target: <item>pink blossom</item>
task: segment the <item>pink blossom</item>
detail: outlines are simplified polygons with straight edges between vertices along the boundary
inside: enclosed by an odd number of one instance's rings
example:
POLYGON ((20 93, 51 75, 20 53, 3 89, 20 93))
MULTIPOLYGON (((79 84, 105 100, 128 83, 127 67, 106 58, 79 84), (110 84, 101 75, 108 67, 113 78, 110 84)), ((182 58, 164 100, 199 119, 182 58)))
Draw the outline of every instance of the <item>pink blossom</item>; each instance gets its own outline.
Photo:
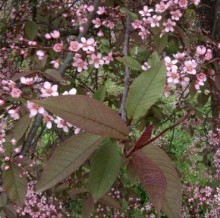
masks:
POLYGON ((50 33, 51 37, 55 39, 61 38, 60 37, 60 32, 56 30, 54 30, 54 31, 50 33))
POLYGON ((168 76, 167 81, 168 83, 172 83, 176 84, 179 83, 179 73, 178 75, 177 71, 168 71, 167 74, 167 78, 168 76))
POLYGON ((145 16, 151 16, 151 12, 153 12, 153 9, 149 9, 148 6, 144 6, 143 9, 144 10, 139 11, 139 14, 144 17, 145 16))
POLYGON ((57 96, 59 95, 57 91, 58 90, 58 86, 57 85, 53 85, 49 82, 45 81, 47 82, 44 82, 43 88, 41 88, 41 93, 42 91, 41 97, 57 96))
POLYGON ((0 100, 0 107, 4 105, 5 104, 5 100, 1 99, 0 100))
POLYGON ((194 74, 192 75, 196 74, 196 70, 197 64, 195 61, 196 60, 187 60, 189 61, 185 61, 184 64, 184 72, 188 73, 189 74, 194 74))
POLYGON ((43 60, 43 59, 45 55, 44 51, 40 50, 39 49, 36 53, 37 56, 39 60, 43 60))
POLYGON ((87 7, 88 12, 93 12, 94 11, 94 7, 95 6, 91 5, 87 7))
POLYGON ((101 25, 101 20, 98 18, 94 19, 93 18, 92 23, 93 23, 95 28, 99 28, 101 25))
POLYGON ((66 91, 62 94, 64 95, 76 95, 77 91, 75 88, 70 89, 72 90, 66 91))
POLYGON ((176 11, 172 11, 170 12, 171 16, 171 19, 178 21, 180 18, 181 16, 182 18, 182 14, 180 10, 174 10, 176 11))
POLYGON ((46 33, 45 36, 46 39, 51 39, 51 35, 48 33, 46 33))
POLYGON ((80 58, 74 58, 74 63, 72 65, 77 68, 78 73, 79 72, 83 72, 81 71, 88 69, 88 63, 84 61, 80 58))
POLYGON ((174 30, 175 25, 176 27, 176 23, 170 19, 168 19, 166 23, 165 21, 163 24, 164 27, 165 25, 165 30, 164 28, 165 32, 173 32, 174 30))
POLYGON ((59 60, 53 60, 49 63, 51 63, 55 69, 58 69, 60 65, 59 60))
POLYGON ((75 52, 79 51, 79 50, 82 46, 82 44, 76 41, 70 41, 70 43, 69 50, 75 52))
POLYGON ((196 53, 199 55, 204 55, 206 52, 206 47, 204 46, 197 46, 196 49, 196 53))
POLYGON ((106 11, 105 7, 98 7, 97 14, 100 15, 104 14, 106 11))
POLYGON ((27 107, 30 113, 29 117, 31 117, 29 118, 33 117, 37 115, 37 113, 44 114, 45 111, 43 107, 39 106, 34 103, 30 101, 27 101, 27 107))
POLYGON ((166 67, 167 70, 171 70, 171 68, 176 68, 177 70, 176 62, 177 64, 177 60, 176 59, 172 60, 171 59, 169 56, 166 56, 164 59, 166 67))
POLYGON ((95 46, 96 44, 94 39, 92 38, 87 39, 87 41, 83 36, 81 39, 82 45, 82 49, 85 51, 90 51, 94 52, 95 50, 95 46))
POLYGON ((200 0, 193 0, 193 3, 196 5, 200 5, 198 4, 202 1, 200 0))
POLYGON ((209 61, 210 60, 212 59, 213 55, 212 50, 211 49, 207 49, 207 51, 205 55, 205 60, 209 61))
POLYGON ((101 53, 97 53, 99 54, 92 54, 91 57, 91 61, 90 59, 89 64, 93 64, 95 68, 98 68, 104 64, 104 61, 102 57, 101 53))
POLYGON ((156 4, 155 8, 156 6, 156 10, 155 11, 159 13, 163 13, 168 7, 170 5, 163 3, 165 2, 160 2, 160 4, 156 4))
POLYGON ((132 22, 132 27, 135 29, 140 28, 142 24, 142 21, 140 20, 136 20, 132 22))
POLYGON ((178 3, 179 1, 179 6, 182 8, 187 8, 188 4, 188 0, 179 0, 178 3))
POLYGON ((113 61, 113 55, 112 57, 113 53, 111 52, 109 52, 107 56, 103 57, 103 59, 105 62, 105 64, 108 64, 113 61))
POLYGON ((57 124, 57 128, 62 128, 64 132, 68 133, 69 132, 69 128, 73 127, 71 126, 73 125, 63 120, 62 118, 58 117, 53 121, 57 124))
POLYGON ((52 123, 54 119, 52 116, 50 116, 45 110, 45 113, 43 115, 43 119, 46 123, 46 127, 47 129, 51 129, 52 127, 52 123))
POLYGON ((11 93, 10 91, 11 96, 15 98, 19 98, 22 94, 22 91, 20 89, 16 88, 12 88, 11 93))
POLYGON ((63 49, 63 44, 61 43, 57 43, 53 46, 53 50, 56 52, 61 52, 63 49))
POLYGON ((18 108, 16 109, 12 109, 8 110, 8 114, 15 120, 18 120, 20 117, 19 113, 19 109, 18 108))
POLYGON ((150 24, 151 27, 159 27, 160 25, 159 21, 162 19, 162 16, 158 15, 153 15, 153 16, 148 18, 148 20, 150 24))
POLYGON ((21 77, 20 80, 21 83, 29 86, 33 84, 34 80, 33 78, 25 77, 21 77))
POLYGON ((152 67, 147 63, 149 62, 144 62, 142 66, 142 70, 146 71, 152 67))

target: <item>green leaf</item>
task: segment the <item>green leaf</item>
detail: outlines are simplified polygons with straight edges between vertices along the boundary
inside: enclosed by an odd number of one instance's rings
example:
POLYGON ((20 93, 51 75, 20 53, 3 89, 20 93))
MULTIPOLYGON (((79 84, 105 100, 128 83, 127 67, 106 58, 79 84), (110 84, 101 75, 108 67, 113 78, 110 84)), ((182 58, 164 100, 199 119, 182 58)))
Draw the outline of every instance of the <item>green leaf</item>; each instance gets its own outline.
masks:
POLYGON ((100 148, 95 154, 92 159, 91 162, 90 174, 88 184, 88 188, 93 197, 95 202, 105 194, 111 187, 115 181, 118 175, 121 165, 122 157, 117 145, 117 143, 110 140, 106 140, 100 148))
POLYGON ((131 155, 131 167, 140 179, 141 183, 142 184, 144 189, 148 195, 155 208, 155 209, 158 213, 161 209, 164 202, 166 189, 167 189, 167 184, 165 176, 160 168, 154 163, 152 159, 147 156, 141 151, 137 151, 131 155))
POLYGON ((160 34, 155 34, 154 37, 154 42, 156 49, 159 53, 163 51, 166 47, 168 44, 168 35, 166 34, 164 34, 161 38, 160 34))
POLYGON ((54 69, 48 69, 44 72, 46 73, 42 73, 43 75, 44 76, 51 81, 56 83, 60 83, 63 79, 60 73, 58 73, 60 72, 54 69))
POLYGON ((43 172, 38 183, 36 187, 37 191, 41 192, 52 187, 70 175, 80 167, 91 155, 96 149, 102 140, 102 136, 94 135, 87 133, 81 133, 71 137, 58 146, 54 152, 44 168, 43 172))
POLYGON ((17 214, 15 209, 14 206, 15 205, 10 204, 6 205, 4 208, 3 206, 3 210, 6 215, 6 217, 11 218, 17 218, 17 214))
POLYGON ((25 198, 27 190, 27 181, 26 177, 22 175, 22 173, 21 169, 16 166, 12 161, 11 163, 7 164, 9 165, 9 169, 3 171, 3 178, 2 176, 3 182, 3 186, 6 192, 6 193, 10 199, 12 201, 16 204, 20 206, 22 206, 24 203, 25 198))
POLYGON ((107 90, 105 85, 102 86, 94 93, 93 98, 99 100, 100 101, 104 101, 104 100, 106 96, 107 90))
POLYGON ((69 95, 65 96, 49 97, 42 100, 35 100, 34 102, 39 105, 44 107, 47 110, 53 113, 74 125, 88 132, 104 136, 109 136, 111 137, 126 140, 128 135, 129 131, 127 126, 120 116, 110 108, 103 103, 87 96, 81 95, 69 95))
POLYGON ((31 40, 33 40, 36 36, 38 31, 38 27, 36 23, 37 22, 32 21, 28 21, 27 23, 26 21, 25 28, 25 33, 27 37, 31 40))
POLYGON ((162 171, 166 178, 167 184, 167 189, 165 194, 165 198, 162 210, 169 218, 173 218, 180 217, 181 210, 182 196, 182 191, 181 182, 178 176, 174 165, 168 156, 162 149, 155 145, 147 145, 143 150, 144 154, 154 162, 162 171))
POLYGON ((7 202, 7 196, 3 191, 0 195, 0 208, 2 208, 2 207, 6 206, 7 202))
POLYGON ((12 133, 13 137, 14 138, 15 138, 17 142, 23 137, 27 130, 31 121, 30 117, 29 119, 29 114, 27 114, 25 115, 18 120, 15 124, 13 134, 12 133))
POLYGON ((166 80, 165 67, 164 63, 160 60, 158 55, 155 51, 149 61, 149 63, 151 67, 148 71, 144 72, 136 78, 130 87, 126 104, 126 107, 127 115, 129 119, 138 120, 147 114, 147 112, 150 108, 158 99, 162 94, 164 90, 166 80))
POLYGON ((123 57, 117 57, 116 59, 120 62, 124 64, 126 66, 127 66, 133 70, 142 70, 141 66, 139 62, 133 58, 129 56, 125 56, 123 57))

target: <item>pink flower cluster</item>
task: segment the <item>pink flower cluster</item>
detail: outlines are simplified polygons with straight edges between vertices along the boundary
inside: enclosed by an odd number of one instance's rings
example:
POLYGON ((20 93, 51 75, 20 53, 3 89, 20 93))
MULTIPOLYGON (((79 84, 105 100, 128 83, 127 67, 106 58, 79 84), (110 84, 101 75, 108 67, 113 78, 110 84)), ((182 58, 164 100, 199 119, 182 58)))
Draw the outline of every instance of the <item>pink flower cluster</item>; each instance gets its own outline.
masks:
POLYGON ((212 51, 212 50, 204 46, 197 46, 196 48, 196 52, 192 58, 189 53, 189 52, 186 51, 181 53, 174 54, 174 58, 167 56, 164 59, 166 67, 167 75, 167 83, 170 88, 174 87, 178 85, 185 87, 191 82, 194 84, 195 89, 199 92, 200 92, 201 87, 204 86, 208 76, 213 77, 213 72, 209 71, 206 71, 206 70, 202 68, 204 64, 211 60, 213 56, 212 51))
POLYGON ((33 181, 29 183, 27 192, 26 197, 23 208, 19 207, 16 206, 16 211, 20 217, 24 217, 29 216, 33 218, 60 218, 64 216, 64 213, 67 217, 68 213, 67 215, 63 210, 62 212, 62 206, 55 198, 49 197, 48 197, 44 194, 34 192, 34 185, 37 183, 33 181))
MULTIPOLYGON (((155 6, 151 8, 147 6, 144 6, 142 10, 138 11, 142 19, 138 19, 133 22, 132 23, 133 28, 138 30, 140 35, 143 40, 147 38, 148 35, 150 35, 150 29, 155 27, 160 28, 161 32, 161 36, 165 33, 174 32, 175 26, 176 26, 176 22, 183 16, 183 12, 188 6, 190 1, 186 0, 177 1, 175 0, 161 0, 159 3, 155 4, 155 6), (163 18, 162 13, 167 13, 169 17, 163 18)), ((198 5, 200 2, 200 0, 196 0, 198 1, 192 1, 193 4, 198 5)))

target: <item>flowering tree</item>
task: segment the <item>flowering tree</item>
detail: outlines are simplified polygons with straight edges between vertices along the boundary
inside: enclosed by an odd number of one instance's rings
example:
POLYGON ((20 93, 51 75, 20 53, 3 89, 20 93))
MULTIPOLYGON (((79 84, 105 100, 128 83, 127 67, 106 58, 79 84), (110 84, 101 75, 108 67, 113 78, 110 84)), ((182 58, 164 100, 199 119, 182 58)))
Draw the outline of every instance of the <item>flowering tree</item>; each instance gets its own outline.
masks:
MULTIPOLYGON (((215 178, 219 179, 219 128, 218 116, 219 84, 219 62, 218 53, 220 45, 216 39, 210 37, 208 32, 197 27, 201 20, 197 16, 200 0, 126 1, 95 0, 91 1, 45 1, 0 1, 1 36, 0 77, 1 81, 0 98, 1 121, 0 125, 1 185, 0 205, 3 217, 78 217, 72 213, 71 204, 75 196, 82 201, 82 217, 88 217, 90 213, 98 217, 96 213, 104 211, 114 217, 127 217, 119 200, 121 193, 116 191, 119 187, 127 193, 127 201, 133 202, 132 194, 127 191, 135 188, 126 186, 125 177, 130 181, 138 181, 150 200, 142 212, 143 217, 164 214, 168 217, 186 217, 185 213, 196 215, 200 209, 191 205, 192 199, 199 199, 199 194, 194 197, 188 197, 188 203, 194 211, 187 211, 186 202, 182 210, 182 193, 181 180, 172 161, 165 150, 170 151, 164 144, 172 143, 172 138, 167 141, 165 135, 180 126, 185 128, 195 138, 193 154, 200 152, 196 144, 207 143, 202 151, 213 156, 213 167, 215 178), (100 203, 106 204, 105 210, 101 208, 100 203)), ((215 199, 201 205, 212 205, 204 214, 215 214, 219 200, 219 188, 214 195, 214 189, 196 189, 215 199)), ((190 193, 193 189, 185 184, 184 193, 190 193)), ((138 204, 129 207, 140 207, 138 204)))

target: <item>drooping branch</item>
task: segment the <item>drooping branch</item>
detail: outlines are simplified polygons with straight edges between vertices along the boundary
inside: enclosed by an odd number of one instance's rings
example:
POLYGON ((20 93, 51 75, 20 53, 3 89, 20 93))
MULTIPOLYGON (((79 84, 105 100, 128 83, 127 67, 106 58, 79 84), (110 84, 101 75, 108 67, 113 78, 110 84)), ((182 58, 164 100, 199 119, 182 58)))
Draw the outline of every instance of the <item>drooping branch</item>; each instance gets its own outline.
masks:
MULTIPOLYGON (((119 113, 121 114, 122 119, 126 121, 126 112, 125 108, 126 104, 126 100, 129 87, 130 81, 130 68, 129 70, 128 66, 125 66, 124 87, 122 95, 121 104, 119 113)), ((127 16, 125 30, 125 37, 123 51, 123 55, 126 56, 128 55, 129 47, 129 42, 130 28, 131 24, 129 16, 127 16)))

